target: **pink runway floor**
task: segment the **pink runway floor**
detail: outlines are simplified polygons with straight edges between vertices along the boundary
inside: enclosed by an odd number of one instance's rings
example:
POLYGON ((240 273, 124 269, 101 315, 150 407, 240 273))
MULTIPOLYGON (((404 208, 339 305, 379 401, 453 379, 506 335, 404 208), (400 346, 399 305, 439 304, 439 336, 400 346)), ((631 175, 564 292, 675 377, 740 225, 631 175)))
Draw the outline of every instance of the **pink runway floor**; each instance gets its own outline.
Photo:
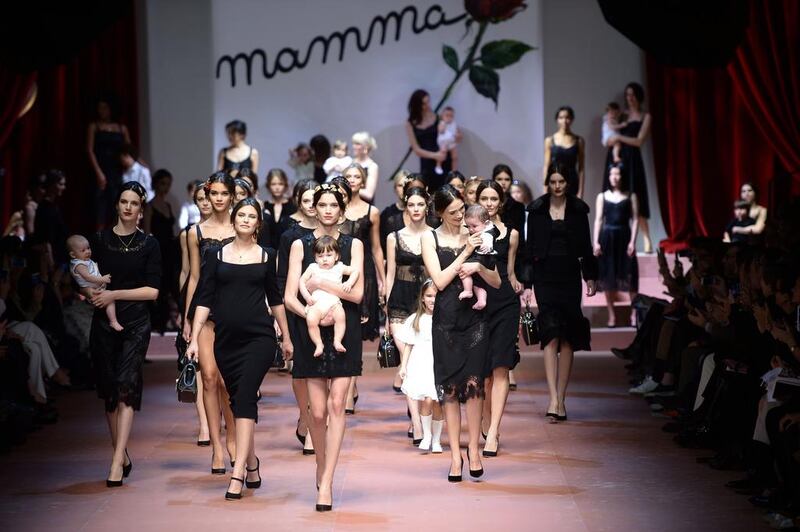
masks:
POLYGON ((360 398, 355 416, 350 416, 334 486, 334 512, 315 513, 314 457, 302 456, 294 432, 297 413, 287 375, 270 373, 264 382, 256 436, 257 453, 261 458, 262 489, 246 491, 242 501, 223 501, 228 477, 210 475, 210 450, 196 446, 194 407, 176 402, 174 391, 174 361, 163 358, 146 366, 144 406, 136 418, 130 452, 135 467, 122 488, 107 489, 104 482, 110 455, 100 401, 90 392, 70 392, 58 400, 62 420, 31 435, 28 444, 0 458, 0 528, 5 531, 58 530, 167 530, 171 531, 236 530, 377 530, 426 531, 475 530, 616 531, 750 530, 763 528, 758 513, 741 497, 729 492, 722 485, 740 474, 716 472, 694 462, 706 452, 681 450, 659 429, 665 420, 650 416, 643 400, 627 395, 622 362, 605 352, 578 355, 567 403, 569 422, 557 425, 546 425, 543 415, 547 400, 540 353, 526 352, 516 373, 520 390, 511 393, 503 425, 499 457, 482 459, 486 473, 480 481, 466 480, 460 484, 447 484, 448 455, 424 455, 412 447, 405 434, 407 426, 403 399, 391 390, 391 372, 375 368, 372 345, 365 347, 365 376, 359 379, 360 398))

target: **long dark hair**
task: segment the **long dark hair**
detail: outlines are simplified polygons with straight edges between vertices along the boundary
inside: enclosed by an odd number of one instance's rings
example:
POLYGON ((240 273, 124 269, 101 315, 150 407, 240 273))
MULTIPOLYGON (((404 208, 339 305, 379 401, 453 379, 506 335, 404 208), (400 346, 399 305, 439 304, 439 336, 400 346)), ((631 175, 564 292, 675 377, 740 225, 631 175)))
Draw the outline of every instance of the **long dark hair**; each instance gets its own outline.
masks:
POLYGON ((341 210, 344 211, 346 207, 346 204, 341 190, 336 185, 329 183, 319 185, 315 188, 313 205, 316 206, 322 195, 327 194, 333 194, 341 210))
POLYGON ((263 215, 262 210, 257 200, 252 197, 247 197, 236 204, 233 208, 230 217, 231 224, 234 223, 237 213, 243 208, 247 206, 253 207, 257 211, 258 224, 252 238, 257 239, 263 224, 263 215))
POLYGON ((442 214, 454 200, 458 199, 463 201, 462 195, 451 185, 445 184, 433 194, 433 205, 437 214, 442 214))
POLYGON ((476 203, 480 205, 479 199, 481 194, 484 189, 490 188, 497 193, 499 198, 499 202, 497 214, 501 216, 503 207, 505 200, 505 194, 501 185, 497 182, 493 180, 482 180, 479 184, 476 190, 476 203))
POLYGON ((422 121, 423 99, 429 96, 428 92, 422 89, 417 89, 412 94, 408 103, 408 120, 413 125, 417 125, 422 121))
POLYGON ((231 195, 231 196, 235 196, 235 183, 234 178, 224 171, 219 171, 212 174, 206 181, 204 187, 207 195, 210 194, 211 185, 218 183, 223 184, 231 195))
POLYGON ((301 200, 302 196, 305 192, 309 190, 313 190, 318 184, 315 180, 311 179, 305 179, 296 183, 293 190, 292 197, 295 206, 299 207, 301 200))
POLYGON ((636 82, 631 82, 626 85, 625 90, 631 89, 636 99, 640 106, 644 103, 645 97, 645 93, 644 89, 642 85, 636 82))
POLYGON ((506 173, 513 182, 513 178, 514 180, 513 172, 509 166, 505 164, 501 163, 494 166, 491 175, 493 180, 501 173, 506 173))

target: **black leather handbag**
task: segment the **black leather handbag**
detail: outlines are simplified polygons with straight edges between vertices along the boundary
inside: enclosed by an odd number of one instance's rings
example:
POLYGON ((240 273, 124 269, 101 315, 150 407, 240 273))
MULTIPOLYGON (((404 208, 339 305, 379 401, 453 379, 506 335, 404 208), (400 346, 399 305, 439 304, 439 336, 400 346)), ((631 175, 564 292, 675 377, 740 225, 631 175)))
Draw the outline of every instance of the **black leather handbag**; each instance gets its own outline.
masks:
POLYGON ((285 364, 281 342, 282 342, 282 336, 277 336, 276 341, 276 349, 275 358, 272 367, 280 369, 284 368, 285 364))
POLYGON ((186 360, 180 372, 176 381, 176 389, 179 402, 186 403, 195 403, 197 399, 197 369, 194 361, 190 360, 186 360))
POLYGON ((385 368, 398 367, 400 364, 400 354, 395 344, 392 336, 388 332, 384 332, 379 341, 378 352, 377 356, 380 367, 385 368))
POLYGON ((538 344, 540 341, 537 319, 527 304, 520 317, 520 321, 523 339, 526 345, 530 346, 538 344))

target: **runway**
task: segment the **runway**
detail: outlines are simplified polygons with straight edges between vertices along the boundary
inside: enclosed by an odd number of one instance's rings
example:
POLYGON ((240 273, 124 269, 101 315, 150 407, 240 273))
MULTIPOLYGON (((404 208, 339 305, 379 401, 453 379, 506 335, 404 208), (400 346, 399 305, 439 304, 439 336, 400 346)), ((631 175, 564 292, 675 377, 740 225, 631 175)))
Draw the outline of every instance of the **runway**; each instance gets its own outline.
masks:
POLYGON ((210 475, 210 449, 196 446, 194 407, 177 403, 174 391, 175 363, 165 356, 146 366, 143 410, 136 417, 129 451, 135 467, 122 488, 107 489, 104 482, 111 451, 103 418, 103 404, 90 392, 70 392, 59 398, 60 421, 31 435, 26 445, 0 457, 0 522, 3 530, 240 530, 257 529, 306 531, 383 530, 419 531, 482 530, 612 531, 749 530, 765 527, 744 499, 722 487, 725 481, 740 477, 740 473, 716 472, 694 462, 708 452, 680 450, 660 428, 665 419, 651 417, 642 399, 629 396, 621 362, 605 351, 577 355, 567 405, 569 422, 548 426, 543 416, 547 398, 540 352, 525 352, 516 373, 520 389, 511 393, 502 427, 499 457, 483 459, 484 478, 450 485, 446 480, 450 455, 424 455, 407 440, 404 399, 391 390, 392 371, 376 368, 372 345, 365 347, 365 376, 359 380, 360 397, 355 416, 348 416, 348 427, 334 484, 333 513, 315 513, 314 457, 302 456, 294 432, 297 413, 287 374, 269 373, 262 388, 256 444, 261 461, 262 489, 246 491, 242 501, 230 502, 223 499, 228 477, 210 475))

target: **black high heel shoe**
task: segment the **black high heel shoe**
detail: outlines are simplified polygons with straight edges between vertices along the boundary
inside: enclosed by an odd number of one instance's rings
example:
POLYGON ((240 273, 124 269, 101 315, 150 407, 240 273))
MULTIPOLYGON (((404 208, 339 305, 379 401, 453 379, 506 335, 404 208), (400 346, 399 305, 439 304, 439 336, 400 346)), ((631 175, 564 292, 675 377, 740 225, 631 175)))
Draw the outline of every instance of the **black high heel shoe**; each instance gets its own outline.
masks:
POLYGON ((559 416, 557 413, 549 412, 549 411, 545 414, 545 418, 547 418, 551 423, 555 423, 559 421, 559 416))
POLYGON ((482 456, 487 457, 495 457, 498 455, 499 447, 499 436, 500 435, 496 436, 496 449, 493 451, 486 450, 485 447, 482 452, 482 456))
POLYGON ((114 480, 106 479, 106 487, 108 488, 119 487, 123 485, 123 478, 125 477, 124 470, 124 465, 123 468, 123 477, 118 480, 114 480))
POLYGON ((556 415, 556 419, 560 422, 567 421, 567 415, 566 408, 564 408, 564 415, 556 415))
POLYGON ((306 436, 301 434, 299 430, 300 420, 298 419, 296 430, 295 434, 296 434, 297 439, 300 441, 301 445, 305 445, 306 436))
POLYGON ((484 470, 482 466, 480 469, 474 470, 471 467, 471 461, 469 458, 469 451, 468 453, 468 459, 470 463, 469 472, 470 476, 474 478, 479 478, 484 475, 484 470))
POLYGON ((462 480, 463 468, 463 458, 462 456, 461 461, 460 471, 458 475, 453 475, 448 472, 448 482, 454 483, 463 481, 462 480))
POLYGON ((245 487, 252 489, 256 489, 261 487, 262 480, 261 479, 259 470, 260 466, 260 460, 257 456, 257 464, 256 468, 252 469, 246 467, 246 472, 249 473, 254 472, 258 472, 259 479, 256 481, 252 481, 246 480, 246 474, 245 477, 245 487))
MULTIPOLYGON (((225 495, 225 499, 228 500, 238 500, 242 498, 242 494, 241 492, 237 493, 229 492, 231 491, 226 491, 225 495)), ((233 477, 231 477, 231 481, 236 481, 242 483, 244 486, 244 480, 239 478, 233 477)))
POLYGON ((129 455, 127 449, 125 449, 125 453, 126 457, 127 458, 129 463, 127 465, 123 465, 123 478, 127 478, 130 474, 132 470, 133 465, 129 455))
POLYGON ((197 440, 197 446, 203 447, 207 447, 211 445, 211 443, 210 439, 206 440, 197 440))
POLYGON ((220 468, 217 468, 213 467, 213 461, 214 455, 212 451, 212 464, 211 471, 212 475, 223 475, 226 473, 226 469, 224 466, 220 468))

